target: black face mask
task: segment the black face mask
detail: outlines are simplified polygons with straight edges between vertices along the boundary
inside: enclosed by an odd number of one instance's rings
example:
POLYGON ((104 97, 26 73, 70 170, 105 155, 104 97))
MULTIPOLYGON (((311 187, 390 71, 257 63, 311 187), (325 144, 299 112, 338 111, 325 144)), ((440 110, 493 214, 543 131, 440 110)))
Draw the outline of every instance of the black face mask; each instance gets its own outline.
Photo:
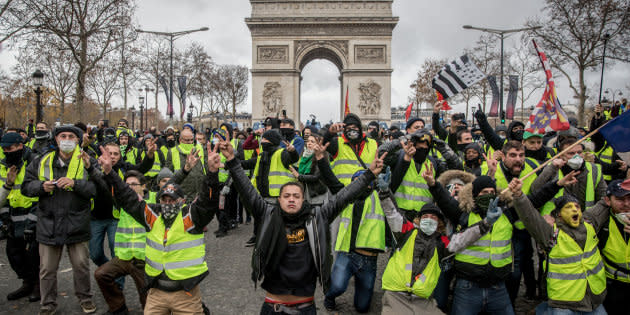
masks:
POLYGON ((511 140, 522 141, 523 139, 524 130, 520 130, 516 131, 512 131, 511 136, 512 134, 511 140))
POLYGON ((9 166, 17 166, 21 164, 22 163, 23 149, 22 149, 11 152, 4 152, 6 164, 9 166))
POLYGON ((167 147, 171 148, 174 147, 175 147, 175 140, 167 140, 166 143, 167 147))
POLYGON ((464 144, 457 144, 457 150, 461 152, 465 152, 466 145, 467 146, 470 144, 466 143, 464 144))
POLYGON ((413 158, 416 163, 422 163, 425 161, 428 154, 429 150, 428 148, 423 148, 419 149, 416 149, 416 151, 413 158))
POLYGON ((39 140, 44 139, 48 139, 49 137, 49 132, 46 130, 37 130, 35 133, 35 138, 39 140))
POLYGON ((280 130, 282 134, 285 139, 285 140, 289 141, 293 139, 294 137, 294 129, 290 128, 280 128, 280 130))
POLYGON ((378 135, 378 131, 374 130, 373 130, 369 132, 369 137, 373 139, 377 139, 378 135))
POLYGON ((547 155, 547 151, 543 148, 542 147, 538 150, 527 150, 526 148, 525 153, 526 157, 533 158, 539 161, 543 161, 546 159, 547 155))
POLYGON ((262 143, 261 147, 262 145, 263 152, 274 152, 277 146, 271 143, 262 143))
POLYGON ((465 161, 466 166, 471 167, 471 168, 476 167, 480 165, 478 156, 477 158, 469 159, 471 160, 467 159, 465 161))

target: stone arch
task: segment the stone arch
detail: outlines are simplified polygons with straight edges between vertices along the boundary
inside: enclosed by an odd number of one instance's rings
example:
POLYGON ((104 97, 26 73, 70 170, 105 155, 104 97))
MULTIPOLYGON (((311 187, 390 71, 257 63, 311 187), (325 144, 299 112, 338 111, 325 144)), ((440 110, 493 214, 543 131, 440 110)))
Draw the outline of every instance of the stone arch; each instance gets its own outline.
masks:
POLYGON ((316 59, 324 59, 330 61, 339 69, 341 85, 339 113, 343 113, 345 92, 348 88, 350 111, 367 120, 391 121, 391 42, 392 32, 399 19, 392 15, 392 0, 291 0, 289 5, 286 0, 250 0, 252 11, 251 17, 244 19, 252 35, 252 119, 257 122, 267 116, 274 116, 286 110, 287 116, 298 122, 300 117, 301 72, 308 63, 316 59))

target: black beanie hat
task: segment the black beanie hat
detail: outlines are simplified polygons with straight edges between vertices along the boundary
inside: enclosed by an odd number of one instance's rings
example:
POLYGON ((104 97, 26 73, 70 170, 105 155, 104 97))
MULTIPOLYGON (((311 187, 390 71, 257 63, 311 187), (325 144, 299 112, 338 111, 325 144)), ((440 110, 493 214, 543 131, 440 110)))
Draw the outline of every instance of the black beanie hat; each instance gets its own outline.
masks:
POLYGON ((425 121, 422 118, 414 117, 412 118, 411 118, 407 121, 405 129, 409 129, 415 122, 420 121, 424 124, 426 125, 425 121))
POLYGON ((263 133, 262 138, 266 139, 276 146, 280 145, 282 138, 281 134, 276 129, 272 129, 263 133))
POLYGON ((353 124, 357 126, 358 126, 359 130, 362 130, 361 120, 360 119, 356 114, 350 113, 344 118, 343 122, 345 125, 349 125, 353 124))
POLYGON ((472 189, 473 197, 477 197, 482 190, 486 188, 494 188, 496 191, 496 186, 495 182, 491 177, 487 176, 478 176, 472 183, 472 189))
POLYGON ((439 208, 435 205, 431 203, 427 203, 422 206, 420 211, 416 213, 416 217, 420 218, 425 214, 433 214, 437 216, 440 220, 445 221, 445 218, 443 214, 439 208))
POLYGON ((569 194, 567 194, 553 200, 555 208, 554 209, 551 213, 552 216, 557 216, 559 215, 562 208, 564 206, 568 203, 573 202, 578 204, 579 205, 580 204, 577 198, 569 194))

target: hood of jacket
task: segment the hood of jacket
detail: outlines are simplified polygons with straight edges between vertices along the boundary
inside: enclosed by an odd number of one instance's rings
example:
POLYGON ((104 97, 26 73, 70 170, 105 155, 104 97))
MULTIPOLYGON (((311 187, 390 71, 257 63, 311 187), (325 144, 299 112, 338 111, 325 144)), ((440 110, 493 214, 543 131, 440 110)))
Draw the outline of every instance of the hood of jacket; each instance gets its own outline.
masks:
POLYGON ((446 186, 451 180, 455 179, 459 179, 461 180, 466 184, 470 183, 475 179, 475 175, 461 170, 448 170, 441 174, 437 179, 437 180, 442 186, 446 186))

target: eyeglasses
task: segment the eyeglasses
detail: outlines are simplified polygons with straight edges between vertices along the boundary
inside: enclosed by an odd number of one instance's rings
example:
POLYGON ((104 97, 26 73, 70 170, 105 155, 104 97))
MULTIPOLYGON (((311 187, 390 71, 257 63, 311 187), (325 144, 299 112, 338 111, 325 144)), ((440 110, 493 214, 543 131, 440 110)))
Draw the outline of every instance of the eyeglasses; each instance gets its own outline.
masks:
POLYGON ((142 186, 142 184, 138 183, 131 183, 127 185, 131 186, 142 186))

